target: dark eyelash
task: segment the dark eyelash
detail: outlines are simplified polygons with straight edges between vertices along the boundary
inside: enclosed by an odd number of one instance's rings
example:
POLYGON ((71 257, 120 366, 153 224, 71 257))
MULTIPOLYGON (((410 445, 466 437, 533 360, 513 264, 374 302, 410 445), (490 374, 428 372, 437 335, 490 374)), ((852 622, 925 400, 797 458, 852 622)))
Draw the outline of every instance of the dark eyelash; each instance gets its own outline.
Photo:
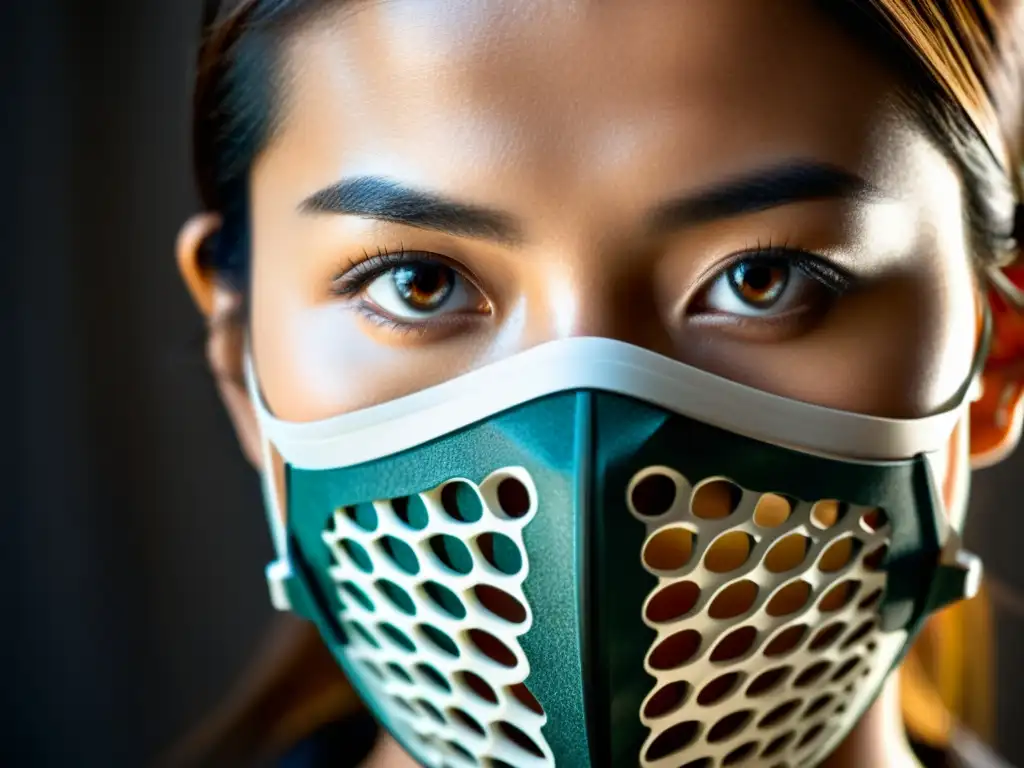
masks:
POLYGON ((785 243, 781 245, 773 245, 770 240, 765 246, 759 243, 753 248, 738 255, 733 265, 743 262, 774 261, 783 261, 803 272, 806 276, 819 282, 835 292, 842 294, 854 287, 856 282, 854 277, 826 262, 822 258, 801 250, 788 247, 785 243))
POLYGON ((406 251, 401 245, 398 251, 392 252, 385 248, 378 248, 376 254, 372 255, 364 250, 364 258, 358 261, 352 260, 331 279, 331 292, 339 296, 351 296, 357 294, 368 284, 377 278, 398 266, 422 263, 447 263, 444 259, 426 252, 406 251))

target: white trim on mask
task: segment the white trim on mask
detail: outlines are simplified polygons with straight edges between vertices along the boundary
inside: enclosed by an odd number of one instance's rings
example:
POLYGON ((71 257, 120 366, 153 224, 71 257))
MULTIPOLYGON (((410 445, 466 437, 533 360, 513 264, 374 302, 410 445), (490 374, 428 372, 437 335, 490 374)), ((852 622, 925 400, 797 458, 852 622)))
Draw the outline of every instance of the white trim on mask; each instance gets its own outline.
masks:
POLYGON ((310 423, 285 422, 271 415, 260 394, 251 355, 247 355, 247 378, 264 440, 269 440, 287 463, 299 468, 315 470, 350 466, 402 452, 538 398, 572 390, 597 390, 632 397, 694 419, 750 438, 815 454, 848 460, 883 461, 901 460, 945 448, 965 404, 925 418, 906 420, 882 418, 841 411, 781 397, 723 378, 630 344, 605 338, 573 338, 549 342, 410 395, 354 412, 310 423))

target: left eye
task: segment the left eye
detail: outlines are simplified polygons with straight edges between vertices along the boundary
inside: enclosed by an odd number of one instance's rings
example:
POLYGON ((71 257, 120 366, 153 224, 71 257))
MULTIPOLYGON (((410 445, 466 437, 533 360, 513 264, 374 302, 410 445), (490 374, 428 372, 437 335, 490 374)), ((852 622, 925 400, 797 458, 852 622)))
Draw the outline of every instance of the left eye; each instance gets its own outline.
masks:
POLYGON ((735 263, 719 274, 705 292, 702 303, 704 311, 716 313, 752 317, 776 315, 813 304, 822 298, 822 293, 830 290, 820 280, 810 277, 788 260, 775 258, 750 258, 735 263))
POLYGON ((473 298, 478 292, 455 270, 442 264, 424 261, 396 266, 378 275, 365 289, 365 297, 387 315, 398 321, 412 321, 429 319, 438 315, 463 311, 479 303, 479 298, 473 298))

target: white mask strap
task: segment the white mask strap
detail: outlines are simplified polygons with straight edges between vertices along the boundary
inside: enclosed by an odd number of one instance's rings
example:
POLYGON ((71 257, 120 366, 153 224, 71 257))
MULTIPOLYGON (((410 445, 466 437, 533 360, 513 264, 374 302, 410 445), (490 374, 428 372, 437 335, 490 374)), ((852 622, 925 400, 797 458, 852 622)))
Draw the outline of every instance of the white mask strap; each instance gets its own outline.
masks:
POLYGON ((260 474, 267 520, 277 560, 268 566, 266 572, 272 603, 276 609, 286 611, 292 609, 284 585, 292 575, 288 549, 284 489, 279 475, 284 462, 263 429, 266 409, 261 396, 255 374, 250 347, 247 342, 244 363, 246 383, 252 405, 256 411, 262 462, 260 474))

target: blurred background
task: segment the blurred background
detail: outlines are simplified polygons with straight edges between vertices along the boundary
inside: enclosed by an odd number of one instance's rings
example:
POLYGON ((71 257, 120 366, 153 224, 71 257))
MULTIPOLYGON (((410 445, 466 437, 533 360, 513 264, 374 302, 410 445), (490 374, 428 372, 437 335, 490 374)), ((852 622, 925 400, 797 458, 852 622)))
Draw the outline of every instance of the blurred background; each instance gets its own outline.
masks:
MULTIPOLYGON (((0 171, 0 346, 5 430, 0 543, 0 766, 142 766, 214 706, 252 653, 272 618, 262 568, 271 557, 256 477, 244 463, 204 367, 201 324, 177 278, 172 251, 176 229, 196 207, 189 173, 188 104, 200 1, 188 0, 0 0, 0 171)), ((977 475, 966 543, 984 556, 996 599, 998 710, 996 746, 1014 765, 1024 765, 1024 655, 1022 651, 1024 587, 1024 456, 1023 451, 1012 461, 977 475)))

